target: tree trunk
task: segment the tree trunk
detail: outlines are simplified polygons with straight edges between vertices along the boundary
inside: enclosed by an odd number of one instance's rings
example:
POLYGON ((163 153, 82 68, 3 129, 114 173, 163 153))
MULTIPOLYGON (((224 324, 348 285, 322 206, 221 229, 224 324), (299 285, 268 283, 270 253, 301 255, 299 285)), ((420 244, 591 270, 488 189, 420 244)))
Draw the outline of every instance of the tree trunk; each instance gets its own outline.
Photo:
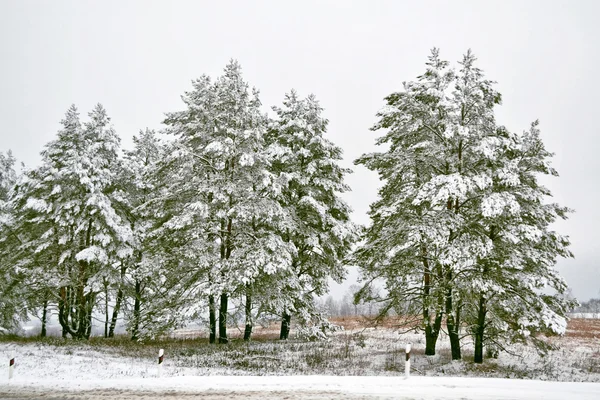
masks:
POLYGON ((62 337, 66 339, 68 332, 66 324, 68 323, 67 312, 67 307, 66 301, 67 297, 66 292, 66 288, 62 286, 59 290, 58 313, 58 317, 62 330, 62 337))
POLYGON ((447 327, 449 334, 451 349, 452 360, 459 360, 462 358, 460 344, 460 338, 459 329, 458 318, 455 320, 453 315, 447 315, 447 327))
POLYGON ((119 312, 120 312, 121 305, 123 297, 123 292, 121 288, 119 288, 116 299, 115 306, 113 310, 112 316, 109 329, 108 336, 110 338, 114 337, 114 333, 119 312))
MULTIPOLYGON (((85 337, 85 333, 87 329, 87 317, 86 313, 87 307, 87 297, 85 293, 85 288, 84 283, 80 281, 78 284, 76 294, 76 312, 77 320, 76 339, 82 339, 85 337)), ((80 264, 80 276, 86 276, 87 263, 82 261, 78 264, 80 264)))
POLYGON ((108 312, 109 307, 108 302, 109 304, 109 297, 108 284, 105 280, 104 284, 105 294, 105 321, 104 334, 104 338, 108 338, 109 314, 109 310, 108 312))
POLYGON ((284 312, 282 316, 282 319, 280 333, 280 340, 287 340, 289 335, 290 329, 291 319, 291 315, 286 312, 284 312))
MULTIPOLYGON (((218 344, 228 344, 227 331, 227 322, 228 300, 228 293, 222 293, 220 297, 219 320, 219 335, 218 344)), ((220 254, 222 260, 228 260, 231 254, 232 248, 231 244, 232 224, 232 218, 228 218, 227 223, 227 228, 225 240, 221 242, 220 254)), ((225 220, 221 220, 221 225, 223 231, 225 220)), ((231 196, 230 201, 231 203, 231 196)))
POLYGON ((59 309, 59 323, 61 324, 63 337, 66 337, 68 333, 73 339, 89 339, 91 334, 93 307, 95 302, 96 294, 92 292, 85 294, 83 289, 87 283, 85 279, 83 282, 78 282, 77 288, 65 287, 61 288, 60 292, 59 309))
POLYGON ((119 287, 116 300, 115 307, 113 310, 113 313, 110 325, 109 332, 108 336, 112 338, 114 334, 115 329, 123 298, 123 286, 126 272, 127 268, 126 265, 122 265, 120 272, 120 278, 119 287))
POLYGON ((85 324, 84 337, 86 340, 90 338, 91 334, 92 326, 93 307, 95 300, 96 295, 92 292, 87 295, 87 300, 85 312, 85 317, 86 319, 85 324))
POLYGON ((47 314, 48 304, 48 300, 45 300, 43 304, 42 321, 41 332, 40 336, 42 337, 46 337, 47 335, 47 331, 46 327, 47 323, 47 314))
POLYGON ((252 288, 250 284, 246 284, 246 295, 245 314, 245 318, 246 322, 244 336, 244 341, 250 341, 253 326, 252 317, 252 288))
POLYGON ((65 339, 68 333, 74 339, 88 339, 91 332, 91 319, 95 298, 95 293, 91 292, 86 294, 85 290, 88 280, 87 276, 88 268, 88 263, 80 260, 77 264, 69 264, 67 273, 71 280, 75 282, 76 286, 64 286, 60 288, 59 295, 59 322, 62 328, 62 334, 65 339))
POLYGON ((442 312, 438 312, 435 317, 433 325, 428 321, 425 329, 426 343, 425 355, 435 355, 436 349, 436 345, 441 327, 442 319, 442 312))
MULTIPOLYGON (((80 269, 79 274, 80 279, 78 283, 77 296, 79 298, 77 306, 79 319, 79 328, 77 332, 78 339, 89 339, 91 332, 91 322, 93 306, 93 302, 95 301, 95 295, 91 292, 85 294, 85 289, 88 279, 88 272, 90 265, 89 263, 80 261, 79 266, 80 269)), ((92 220, 90 219, 88 223, 88 227, 85 239, 85 247, 88 248, 91 244, 92 220)))
POLYGON ((209 331, 210 329, 209 338, 209 343, 214 344, 216 341, 216 314, 215 299, 213 295, 209 295, 209 331))
POLYGON ((132 328, 132 332, 131 341, 138 341, 140 319, 141 305, 141 293, 142 289, 141 286, 141 282, 136 278, 135 285, 135 294, 133 316, 132 328))
POLYGON ((483 343, 485 327, 485 322, 487 310, 486 307, 486 301, 482 293, 479 300, 477 324, 475 328, 475 342, 474 363, 483 363, 483 343))
MULTIPOLYGON (((82 260, 77 262, 67 262, 67 275, 73 283, 73 285, 60 288, 59 313, 59 321, 63 329, 63 338, 68 333, 73 339, 89 339, 91 333, 93 308, 95 304, 96 293, 92 291, 85 293, 85 289, 89 279, 88 275, 90 266, 88 262, 82 260)), ((81 249, 88 248, 91 244, 92 220, 89 220, 88 227, 85 237, 81 238, 80 245, 81 249)))
MULTIPOLYGON (((71 286, 67 286, 67 295, 69 299, 68 302, 69 307, 68 308, 68 314, 70 317, 70 326, 71 330, 76 331, 78 330, 78 321, 77 306, 78 302, 77 301, 75 288, 71 286)), ((72 335, 73 339, 76 335, 72 335)))
POLYGON ((455 311, 453 308, 453 295, 452 290, 450 287, 447 292, 446 299, 446 324, 450 340, 451 348, 452 360, 460 360, 461 358, 460 340, 459 331, 459 315, 458 306, 455 311))
POLYGON ((219 344, 228 344, 227 331, 227 321, 228 299, 228 294, 222 293, 220 297, 219 323, 219 344))
POLYGON ((442 317, 442 312, 437 311, 432 325, 429 307, 429 303, 431 302, 431 276, 428 259, 426 257, 426 250, 424 245, 422 245, 421 249, 423 257, 424 271, 423 280, 424 284, 422 297, 423 301, 423 318, 426 324, 425 329, 425 334, 426 344, 425 355, 435 355, 437 341, 441 327, 442 317))

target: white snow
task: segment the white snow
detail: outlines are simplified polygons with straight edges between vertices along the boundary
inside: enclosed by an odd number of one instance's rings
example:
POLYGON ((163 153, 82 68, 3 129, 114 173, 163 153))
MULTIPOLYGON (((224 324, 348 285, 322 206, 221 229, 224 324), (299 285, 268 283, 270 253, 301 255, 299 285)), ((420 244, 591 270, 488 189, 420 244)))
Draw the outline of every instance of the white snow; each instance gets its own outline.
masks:
POLYGON ((264 395, 275 396, 275 392, 294 393, 302 398, 302 393, 311 394, 312 398, 342 399, 358 396, 362 398, 450 399, 532 399, 557 400, 570 399, 585 400, 600 399, 600 383, 562 382, 510 379, 422 376, 413 375, 406 381, 403 376, 336 376, 314 375, 276 376, 235 376, 225 369, 190 368, 173 365, 167 352, 163 363, 162 378, 158 378, 158 365, 156 359, 148 360, 118 356, 109 350, 101 351, 89 349, 47 346, 36 344, 6 344, 0 344, 0 359, 5 366, 0 370, 0 393, 19 393, 49 391, 55 394, 62 392, 74 393, 91 390, 100 391, 117 390, 131 392, 164 392, 193 393, 221 391, 250 394, 248 398, 260 398, 264 395), (8 356, 16 351, 16 362, 15 377, 8 381, 8 356))
MULTIPOLYGON (((157 379, 156 377, 140 378, 78 380, 67 377, 63 380, 53 378, 37 379, 29 377, 18 377, 9 383, 11 387, 24 388, 44 388, 62 391, 74 391, 112 389, 142 391, 160 391, 201 392, 213 391, 254 392, 273 392, 277 391, 296 392, 339 392, 339 394, 416 399, 527 399, 562 400, 566 399, 593 400, 600 398, 600 383, 590 383, 555 382, 482 378, 440 377, 426 377, 412 376, 408 379, 400 377, 354 376, 182 376, 157 379)), ((6 384, 6 374, 3 383, 6 384)))

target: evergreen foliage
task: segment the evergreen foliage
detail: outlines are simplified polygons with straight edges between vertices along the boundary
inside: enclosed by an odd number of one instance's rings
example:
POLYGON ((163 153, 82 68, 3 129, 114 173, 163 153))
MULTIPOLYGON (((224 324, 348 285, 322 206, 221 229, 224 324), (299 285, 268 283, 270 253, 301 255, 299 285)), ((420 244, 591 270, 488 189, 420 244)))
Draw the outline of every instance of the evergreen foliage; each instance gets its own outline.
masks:
POLYGON ((498 349, 517 340, 543 346, 536 333, 564 334, 567 312, 575 305, 554 266, 558 257, 572 257, 568 239, 551 229, 556 219, 568 217, 569 209, 547 201, 551 194, 538 180, 541 175, 557 176, 535 121, 525 133, 514 133, 497 123, 493 114, 502 97, 477 66, 472 52, 466 53, 455 70, 433 49, 425 73, 388 96, 372 130, 385 132, 376 142, 384 150, 362 156, 355 162, 377 172, 383 184, 370 210, 371 224, 362 231, 350 219, 351 210, 340 196, 350 188, 343 182, 350 170, 341 166, 342 150, 326 138, 328 122, 314 94, 303 99, 292 89, 270 119, 263 111, 258 92, 243 79, 239 62, 231 60, 217 79, 202 75, 182 97, 184 109, 166 114, 162 133, 146 129, 135 136, 133 148, 122 152, 119 139, 104 108, 98 104, 83 123, 75 106, 69 107, 56 138, 44 147, 41 165, 16 176, 12 154, 0 154, 0 328, 16 329, 20 320, 38 312, 44 327, 48 313, 56 308, 64 336, 88 339, 96 307, 104 305, 106 337, 111 337, 123 316, 132 340, 157 337, 195 320, 207 323, 211 342, 228 343, 227 322, 242 315, 245 322, 244 340, 250 340, 257 318, 281 318, 280 339, 288 339, 292 317, 298 322, 301 337, 319 340, 335 329, 315 299, 327 293, 329 279, 342 282, 349 262, 360 267, 364 285, 352 289, 356 301, 376 302, 380 318, 391 312, 416 318, 425 334, 426 355, 433 355, 445 320, 454 359, 461 359, 461 341, 465 332, 474 336, 476 362, 483 361, 483 348, 498 349))
POLYGON ((549 225, 558 218, 566 218, 569 209, 544 202, 551 193, 537 181, 540 174, 557 175, 550 165, 551 154, 545 150, 535 122, 529 132, 516 134, 495 123, 494 107, 500 103, 501 96, 475 65, 475 58, 469 50, 463 58, 458 71, 451 69, 448 62, 441 60, 438 50, 434 49, 427 63, 427 70, 417 81, 404 83, 403 91, 390 94, 373 130, 385 129, 385 133, 376 143, 389 146, 384 152, 363 155, 356 162, 378 172, 384 184, 370 212, 372 221, 366 232, 363 243, 355 252, 355 262, 361 267, 366 283, 356 298, 369 299, 371 282, 382 278, 386 285, 389 307, 399 311, 408 304, 421 313, 426 339, 426 354, 433 355, 444 315, 451 343, 453 359, 460 359, 460 330, 463 317, 475 339, 476 362, 480 362, 484 342, 495 345, 524 338, 534 339, 533 333, 541 330, 561 334, 565 332, 567 311, 572 305, 564 299, 566 285, 554 268, 557 256, 571 257, 568 239, 551 230, 549 225))

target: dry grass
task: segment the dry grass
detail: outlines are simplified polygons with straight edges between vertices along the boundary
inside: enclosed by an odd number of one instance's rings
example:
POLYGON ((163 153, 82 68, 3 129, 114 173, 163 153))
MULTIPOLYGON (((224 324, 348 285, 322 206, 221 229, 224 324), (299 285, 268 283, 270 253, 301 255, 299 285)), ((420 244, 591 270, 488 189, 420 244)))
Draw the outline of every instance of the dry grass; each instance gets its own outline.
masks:
POLYGON ((600 319, 595 319, 573 318, 568 323, 567 330, 565 338, 570 339, 593 339, 600 340, 600 319))
MULTIPOLYGON (((252 340, 262 341, 269 340, 279 340, 280 328, 279 324, 273 323, 264 326, 262 325, 253 326, 252 336, 252 340)), ((195 329, 179 329, 173 332, 170 336, 171 338, 180 339, 197 339, 201 338, 208 339, 208 329, 195 329)), ((228 327, 228 335, 229 339, 234 341, 243 339, 244 333, 244 327, 228 327)))
POLYGON ((349 316, 347 317, 336 317, 330 318, 330 321, 337 325, 343 326, 345 330, 358 330, 368 328, 393 329, 406 330, 417 327, 421 321, 416 317, 408 317, 402 316, 388 317, 383 320, 376 321, 374 318, 366 316, 349 316))

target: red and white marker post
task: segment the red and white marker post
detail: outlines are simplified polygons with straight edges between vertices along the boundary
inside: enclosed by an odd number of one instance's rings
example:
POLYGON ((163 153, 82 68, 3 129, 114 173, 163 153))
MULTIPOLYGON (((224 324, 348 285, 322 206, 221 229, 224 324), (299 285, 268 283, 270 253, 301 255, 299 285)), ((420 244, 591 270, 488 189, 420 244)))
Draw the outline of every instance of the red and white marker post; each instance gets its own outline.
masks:
POLYGON ((15 365, 15 357, 14 352, 15 351, 11 352, 9 363, 9 379, 12 379, 13 377, 15 365))
POLYGON ((405 351, 406 355, 405 372, 405 379, 408 379, 410 375, 410 358, 411 344, 407 344, 406 347, 405 351))
POLYGON ((164 358, 164 349, 160 349, 159 351, 158 364, 158 376, 160 379, 162 372, 162 365, 164 358))

